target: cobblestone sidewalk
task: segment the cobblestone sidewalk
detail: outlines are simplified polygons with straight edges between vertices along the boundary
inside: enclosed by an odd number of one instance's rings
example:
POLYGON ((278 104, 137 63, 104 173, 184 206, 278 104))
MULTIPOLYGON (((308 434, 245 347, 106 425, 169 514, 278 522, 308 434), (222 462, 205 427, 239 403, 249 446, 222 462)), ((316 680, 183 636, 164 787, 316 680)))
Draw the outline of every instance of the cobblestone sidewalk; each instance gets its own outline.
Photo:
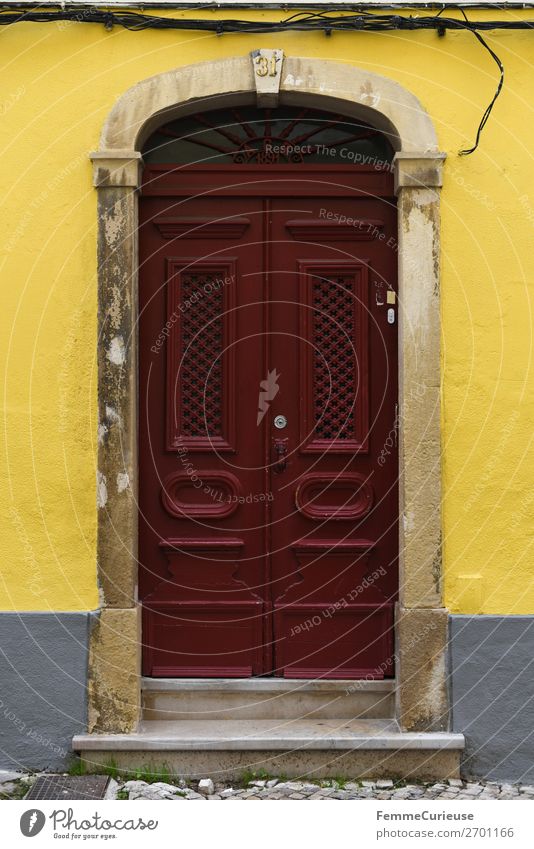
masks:
MULTIPOLYGON (((333 780, 311 781, 264 779, 232 784, 214 782, 210 777, 197 782, 187 782, 180 780, 173 784, 159 781, 149 782, 142 780, 111 780, 107 798, 137 800, 143 799, 160 800, 278 800, 291 799, 295 800, 394 799, 437 799, 441 800, 508 799, 534 799, 534 785, 485 782, 467 782, 457 779, 440 782, 409 784, 387 780, 337 781, 333 780)), ((0 771, 0 798, 7 799, 23 798, 36 776, 28 774, 0 771)))

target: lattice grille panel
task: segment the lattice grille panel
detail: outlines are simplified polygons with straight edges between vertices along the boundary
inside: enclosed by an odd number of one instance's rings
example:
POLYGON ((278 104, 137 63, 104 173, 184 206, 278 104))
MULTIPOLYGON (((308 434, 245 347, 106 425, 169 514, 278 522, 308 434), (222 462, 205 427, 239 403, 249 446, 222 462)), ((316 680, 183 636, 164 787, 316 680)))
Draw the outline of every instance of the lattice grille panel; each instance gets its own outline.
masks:
POLYGON ((222 397, 223 391, 223 367, 222 354, 224 341, 223 316, 223 292, 221 284, 222 274, 205 273, 197 274, 181 274, 181 304, 182 310, 179 372, 181 388, 180 430, 183 436, 194 437, 221 437, 223 430, 222 397))
POLYGON ((354 438, 354 409, 356 389, 356 353, 354 345, 355 326, 354 281, 353 277, 336 275, 327 279, 320 277, 313 277, 313 306, 314 356, 313 371, 315 434, 318 439, 333 440, 354 438))

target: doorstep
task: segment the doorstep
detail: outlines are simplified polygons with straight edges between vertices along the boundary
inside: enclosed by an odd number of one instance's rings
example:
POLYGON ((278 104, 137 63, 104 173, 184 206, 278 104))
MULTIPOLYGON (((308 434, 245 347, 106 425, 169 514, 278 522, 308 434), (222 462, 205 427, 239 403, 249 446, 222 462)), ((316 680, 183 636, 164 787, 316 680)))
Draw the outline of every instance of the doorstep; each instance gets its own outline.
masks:
POLYGON ((292 776, 326 777, 344 775, 352 777, 439 778, 459 776, 460 754, 464 747, 463 735, 444 732, 402 732, 395 720, 387 719, 334 720, 263 720, 214 720, 142 721, 137 732, 128 734, 82 734, 74 736, 73 747, 80 755, 88 770, 94 772, 111 763, 122 769, 146 768, 167 769, 173 774, 188 777, 209 774, 213 777, 237 778, 245 772, 264 772, 292 776))

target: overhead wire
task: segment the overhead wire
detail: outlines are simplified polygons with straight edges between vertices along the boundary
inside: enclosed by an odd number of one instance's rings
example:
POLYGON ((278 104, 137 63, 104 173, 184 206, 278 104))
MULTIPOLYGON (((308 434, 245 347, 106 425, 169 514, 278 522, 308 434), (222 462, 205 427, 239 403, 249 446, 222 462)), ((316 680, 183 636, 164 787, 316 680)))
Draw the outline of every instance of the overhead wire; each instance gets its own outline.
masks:
POLYGON ((362 10, 355 13, 348 13, 342 8, 323 10, 298 11, 279 21, 245 20, 225 18, 209 19, 151 15, 138 11, 102 8, 91 6, 63 6, 53 9, 34 7, 15 8, 0 5, 0 25, 12 25, 24 22, 44 23, 49 22, 70 21, 85 24, 101 24, 109 31, 116 25, 130 31, 140 31, 148 29, 169 30, 186 30, 212 32, 220 36, 229 33, 267 34, 285 31, 321 31, 329 35, 336 31, 347 32, 378 32, 434 30, 442 37, 447 31, 470 32, 489 54, 499 68, 499 79, 494 95, 485 110, 479 123, 473 146, 458 152, 463 156, 472 154, 479 146, 481 135, 504 85, 504 68, 503 63, 481 34, 481 32, 530 30, 534 29, 534 21, 518 19, 506 20, 469 20, 462 7, 450 7, 461 11, 462 19, 443 15, 445 6, 436 14, 413 15, 385 14, 362 10))

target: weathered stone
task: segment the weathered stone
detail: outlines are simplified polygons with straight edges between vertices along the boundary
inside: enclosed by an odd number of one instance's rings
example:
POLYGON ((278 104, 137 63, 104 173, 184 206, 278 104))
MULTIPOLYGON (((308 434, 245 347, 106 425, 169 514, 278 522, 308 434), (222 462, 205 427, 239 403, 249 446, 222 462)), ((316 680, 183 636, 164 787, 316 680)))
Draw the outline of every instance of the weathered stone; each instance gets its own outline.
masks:
POLYGON ((443 183, 443 162, 445 154, 430 153, 426 155, 422 154, 416 157, 397 153, 395 157, 395 192, 404 187, 441 187, 443 183))
POLYGON ((448 721, 448 701, 445 668, 446 664, 446 657, 448 614, 445 609, 411 609, 401 608, 398 613, 397 622, 400 651, 399 661, 402 669, 402 676, 410 682, 410 686, 399 690, 400 719, 403 729, 410 731, 443 731, 447 729, 448 721))
POLYGON ((198 786, 198 791, 205 795, 211 795, 214 793, 215 789, 212 779, 208 778, 206 779, 200 779, 198 786))
MULTIPOLYGON (((516 785, 508 784, 507 785, 506 783, 501 785, 501 791, 513 793, 513 794, 518 793, 518 789, 516 785)), ((479 785, 467 785, 471 787, 474 786, 481 786, 479 785)))
POLYGON ((282 67, 284 54, 282 49, 263 48, 259 48, 251 52, 251 58, 254 71, 254 77, 256 88, 256 105, 260 108, 274 108, 278 105, 280 84, 282 75, 282 67), (269 68, 269 73, 261 73, 265 68, 269 68))
POLYGON ((0 787, 0 797, 9 797, 14 794, 18 787, 17 783, 11 782, 4 782, 0 787))
POLYGON ((10 782, 17 781, 24 777, 24 773, 17 772, 11 771, 0 770, 0 785, 10 782))
POLYGON ((140 666, 139 655, 141 643, 140 618, 137 608, 122 609, 106 608, 101 610, 94 628, 90 645, 88 686, 89 690, 89 732, 127 733, 136 730, 140 712, 140 666))
POLYGON ((121 787, 118 782, 114 779, 110 777, 106 790, 105 795, 105 799, 113 799, 111 800, 117 799, 117 793, 121 787))
MULTIPOLYGON (((439 235, 439 194, 434 186, 424 182, 415 187, 399 179, 399 173, 411 166, 408 158, 401 152, 395 156, 395 167, 397 172, 399 228, 399 291, 403 306, 399 314, 399 337, 401 368, 399 387, 399 402, 403 425, 400 429, 399 460, 401 469, 400 572, 400 605, 405 608, 441 608, 441 490, 439 385, 440 381, 439 235), (422 392, 413 392, 415 386, 422 387, 422 392)), ((405 681, 407 689, 413 691, 417 686, 412 678, 403 671, 400 664, 400 689, 405 681)))
POLYGON ((138 187, 140 180, 140 173, 142 166, 141 154, 137 151, 101 151, 92 153, 91 158, 93 162, 93 185, 100 188, 123 187, 138 187))
POLYGON ((128 792, 129 800, 162 800, 171 799, 184 793, 179 787, 162 782, 156 782, 151 784, 143 781, 130 781, 125 783, 124 788, 128 792))
MULTIPOLYGON (((138 568, 136 551, 137 531, 137 419, 135 386, 137 365, 134 335, 137 318, 136 270, 138 247, 137 199, 131 173, 124 184, 119 184, 124 169, 116 168, 114 173, 100 161, 96 167, 100 172, 100 184, 98 192, 98 364, 98 406, 99 428, 97 494, 98 516, 97 545, 98 578, 102 599, 106 607, 125 609, 135 606, 138 568)), ((141 162, 137 151, 120 151, 121 157, 131 172, 139 174, 141 162)))

